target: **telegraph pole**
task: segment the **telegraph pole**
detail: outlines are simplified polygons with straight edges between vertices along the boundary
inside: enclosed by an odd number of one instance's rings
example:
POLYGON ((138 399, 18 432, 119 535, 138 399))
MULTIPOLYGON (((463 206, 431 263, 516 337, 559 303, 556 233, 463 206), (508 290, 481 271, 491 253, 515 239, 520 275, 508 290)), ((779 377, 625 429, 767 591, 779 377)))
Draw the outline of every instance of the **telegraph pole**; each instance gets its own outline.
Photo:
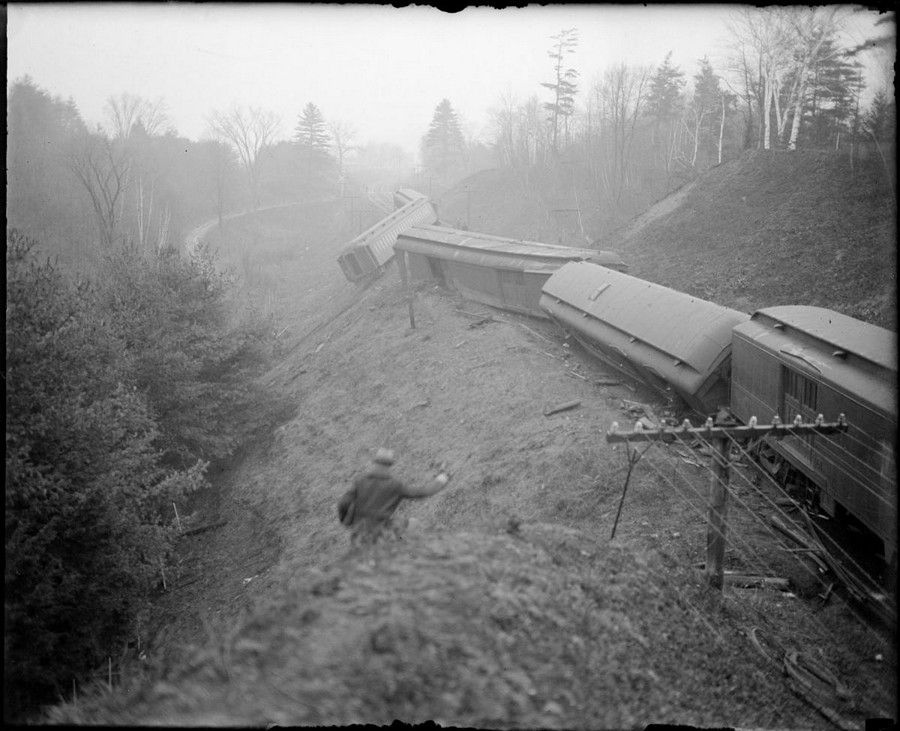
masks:
POLYGON ((751 417, 747 426, 734 426, 715 423, 710 416, 703 427, 694 428, 686 418, 681 426, 644 430, 639 423, 632 432, 618 432, 618 425, 615 421, 605 436, 608 443, 619 442, 659 441, 670 443, 683 440, 687 444, 696 439, 714 444, 713 465, 708 498, 707 555, 705 569, 709 585, 721 592, 724 584, 724 559, 727 529, 727 502, 730 474, 730 445, 733 440, 737 442, 765 437, 780 438, 791 436, 814 435, 827 435, 845 431, 849 428, 843 413, 836 422, 826 423, 822 414, 812 423, 804 423, 799 414, 791 425, 785 425, 776 414, 770 425, 758 426, 756 417, 751 417))

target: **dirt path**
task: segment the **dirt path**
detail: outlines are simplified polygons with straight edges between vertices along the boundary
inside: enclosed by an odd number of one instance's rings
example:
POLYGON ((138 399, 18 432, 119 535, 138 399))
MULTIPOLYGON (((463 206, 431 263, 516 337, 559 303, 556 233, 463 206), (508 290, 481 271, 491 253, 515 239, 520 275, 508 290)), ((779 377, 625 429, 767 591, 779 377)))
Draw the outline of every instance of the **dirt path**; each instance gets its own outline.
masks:
POLYGON ((684 185, 674 192, 659 201, 634 219, 624 227, 610 236, 610 240, 619 245, 638 233, 648 225, 678 208, 698 182, 695 180, 684 185))

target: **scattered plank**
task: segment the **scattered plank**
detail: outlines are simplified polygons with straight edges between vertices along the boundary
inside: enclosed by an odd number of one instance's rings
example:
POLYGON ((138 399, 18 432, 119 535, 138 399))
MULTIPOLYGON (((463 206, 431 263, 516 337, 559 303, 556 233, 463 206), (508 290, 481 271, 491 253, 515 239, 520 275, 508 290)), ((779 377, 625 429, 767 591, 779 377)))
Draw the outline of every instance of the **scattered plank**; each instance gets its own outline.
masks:
POLYGON ((217 522, 201 526, 184 531, 181 535, 186 536, 195 535, 222 527, 228 523, 227 519, 217 522))
POLYGON ((544 410, 544 415, 549 416, 558 413, 576 408, 581 405, 581 400, 575 400, 558 405, 554 407, 550 407, 544 410))
POLYGON ((567 374, 575 377, 580 379, 581 380, 586 382, 587 378, 569 369, 566 370, 567 374))
POLYGON ((771 588, 783 591, 789 591, 789 581, 787 578, 771 576, 750 575, 725 571, 724 578, 726 584, 738 588, 771 588))
POLYGON ((550 339, 539 333, 533 329, 521 323, 518 324, 527 331, 539 338, 545 341, 554 345, 557 344, 550 339))

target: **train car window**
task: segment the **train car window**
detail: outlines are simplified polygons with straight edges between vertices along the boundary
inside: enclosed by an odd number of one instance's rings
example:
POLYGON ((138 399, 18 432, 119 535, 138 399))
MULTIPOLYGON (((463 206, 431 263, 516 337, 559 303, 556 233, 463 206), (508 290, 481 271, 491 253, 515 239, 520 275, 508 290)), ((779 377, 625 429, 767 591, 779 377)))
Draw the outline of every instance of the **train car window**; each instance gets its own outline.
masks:
POLYGON ((811 409, 815 409, 817 404, 817 384, 798 373, 789 369, 785 369, 784 390, 785 396, 789 397, 797 402, 801 405, 811 409))

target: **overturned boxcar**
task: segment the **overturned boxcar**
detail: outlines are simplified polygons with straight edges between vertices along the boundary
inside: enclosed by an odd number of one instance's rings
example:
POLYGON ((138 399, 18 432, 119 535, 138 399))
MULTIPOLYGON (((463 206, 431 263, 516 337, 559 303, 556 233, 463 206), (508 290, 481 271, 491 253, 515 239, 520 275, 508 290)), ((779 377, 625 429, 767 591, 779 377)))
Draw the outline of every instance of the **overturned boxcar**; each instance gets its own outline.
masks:
POLYGON ((413 198, 382 220, 356 237, 340 251, 338 262, 346 278, 350 281, 356 283, 381 273, 394 255, 394 244, 399 234, 418 224, 433 223, 437 221, 436 211, 427 197, 422 196, 413 198))
POLYGON ((561 266, 571 261, 591 260, 601 266, 623 270, 627 268, 619 255, 615 253, 524 241, 432 225, 419 225, 408 230, 398 237, 395 250, 405 253, 412 281, 433 280, 442 286, 459 292, 463 297, 495 307, 542 318, 548 317, 539 305, 543 285, 561 266))
POLYGON ((734 326, 749 319, 749 315, 585 261, 567 263, 546 281, 539 306, 589 352, 621 372, 644 382, 663 393, 674 392, 699 413, 708 414, 729 403, 732 330, 734 326))

